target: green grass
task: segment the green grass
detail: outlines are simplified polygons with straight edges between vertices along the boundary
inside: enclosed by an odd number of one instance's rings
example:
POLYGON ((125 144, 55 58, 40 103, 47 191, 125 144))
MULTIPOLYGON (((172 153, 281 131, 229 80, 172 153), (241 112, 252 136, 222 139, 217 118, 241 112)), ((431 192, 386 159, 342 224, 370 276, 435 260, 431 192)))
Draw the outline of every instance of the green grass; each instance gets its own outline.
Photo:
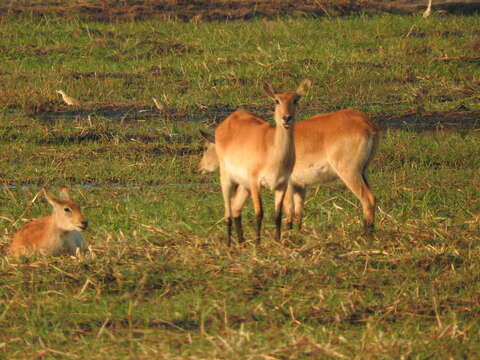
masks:
POLYGON ((226 23, 188 23, 151 21, 124 23, 67 22, 58 18, 3 20, 0 25, 3 36, 0 40, 0 59, 2 63, 0 107, 22 109, 27 112, 58 109, 61 100, 54 90, 61 88, 86 104, 111 103, 136 103, 151 104, 152 95, 160 99, 171 109, 195 112, 200 104, 212 107, 265 106, 266 100, 261 93, 259 83, 260 79, 271 79, 277 88, 293 87, 303 77, 311 77, 317 85, 306 100, 306 106, 322 111, 350 106, 368 112, 397 113, 419 108, 442 111, 451 110, 462 104, 478 111, 479 70, 478 63, 469 61, 477 56, 479 16, 433 18, 426 20, 417 17, 383 16, 324 19, 299 19, 226 23))
POLYGON ((328 20, 285 20, 222 24, 191 24, 146 22, 114 24, 73 24, 51 19, 35 24, 23 19, 1 23, 2 37, 2 112, 0 116, 0 231, 0 357, 11 359, 35 358, 142 359, 292 359, 421 359, 476 358, 480 356, 478 315, 480 218, 479 129, 443 131, 384 130, 380 148, 370 167, 369 178, 378 201, 376 232, 369 236, 361 232, 361 209, 355 197, 339 182, 308 190, 304 230, 285 233, 282 243, 273 242, 272 195, 264 192, 266 215, 262 246, 254 246, 254 218, 250 203, 244 213, 247 245, 226 249, 218 174, 203 176, 196 171, 202 148, 198 130, 207 126, 204 122, 184 122, 158 118, 119 122, 102 117, 51 120, 28 116, 24 113, 41 103, 53 110, 62 108, 53 91, 60 86, 83 101, 148 102, 152 94, 166 93, 169 109, 197 113, 196 104, 233 108, 242 104, 263 109, 269 107, 257 81, 264 76, 277 85, 294 86, 304 75, 315 79, 315 90, 307 96, 302 118, 320 110, 349 105, 373 113, 411 110, 421 106, 431 110, 453 107, 461 103, 478 110, 478 64, 435 61, 438 56, 474 56, 469 47, 479 17, 434 18, 426 22, 410 17, 385 16, 328 20), (42 199, 29 203, 43 184, 51 190, 69 184, 91 225, 85 234, 95 253, 93 258, 35 258, 16 262, 4 254, 12 235, 26 220, 48 214, 50 206, 42 199), (157 41, 182 43, 189 53, 153 54, 132 44, 154 36, 157 41), (97 71, 139 76, 135 77, 73 77, 71 73, 97 71), (465 87, 447 102, 433 96, 456 91, 453 84, 465 87), (426 85, 429 95, 420 100, 406 96, 426 85), (47 48, 53 51, 41 57, 27 54, 25 49, 47 48), (430 49, 422 57, 406 58, 407 49, 430 49), (108 40, 109 47, 85 50, 98 38, 108 40), (388 64, 387 68, 353 65, 358 62, 388 64), (62 47, 77 47, 78 53, 61 53, 62 47), (417 37, 404 38, 414 23, 417 37), (159 74, 146 71, 154 64, 163 69, 159 74), (442 35, 447 31, 464 33, 454 37, 442 35), (395 75, 407 79, 395 83, 395 75), (32 36, 25 26, 36 29, 32 36))
MULTIPOLYGON (((201 148, 195 135, 198 123, 178 124, 179 139, 195 138, 182 144, 193 151, 176 153, 160 135, 155 143, 141 143, 141 135, 160 133, 155 124, 137 123, 127 128, 117 123, 100 123, 90 131, 100 135, 93 140, 56 144, 44 140, 67 136, 75 138, 82 130, 66 122, 46 125, 33 119, 25 137, 3 137, 1 166, 4 183, 15 187, 2 190, 0 208, 4 251, 13 232, 27 219, 50 212, 45 200, 28 205, 43 181, 51 188, 65 183, 73 186, 73 196, 81 202, 91 225, 86 235, 96 254, 94 259, 39 258, 19 263, 5 257, 0 260, 2 294, 0 300, 0 353, 10 359, 36 356, 84 358, 150 358, 157 355, 167 358, 388 358, 440 358, 477 357, 480 353, 478 344, 479 240, 479 131, 439 131, 421 132, 392 130, 384 132, 380 149, 371 166, 370 181, 379 202, 376 233, 367 237, 360 232, 361 212, 357 200, 338 182, 310 190, 307 200, 304 231, 286 233, 282 244, 273 242, 272 197, 265 192, 267 212, 263 246, 227 249, 224 244, 225 233, 217 175, 201 176, 195 173, 201 148), (170 151, 151 151, 153 147, 170 151)), ((245 217, 248 240, 254 240, 253 213, 249 204, 245 217)))

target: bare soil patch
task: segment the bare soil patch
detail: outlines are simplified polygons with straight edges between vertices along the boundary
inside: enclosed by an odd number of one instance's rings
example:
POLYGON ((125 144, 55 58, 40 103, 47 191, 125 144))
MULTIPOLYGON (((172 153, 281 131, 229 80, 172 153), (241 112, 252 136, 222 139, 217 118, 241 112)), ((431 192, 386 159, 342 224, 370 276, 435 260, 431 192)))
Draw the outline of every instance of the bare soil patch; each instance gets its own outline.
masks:
MULTIPOLYGON (((389 1, 367 0, 308 0, 304 1, 288 0, 193 0, 147 0, 125 1, 107 0, 103 1, 73 0, 7 0, 0 3, 0 18, 15 15, 41 16, 48 15, 54 15, 69 18, 78 18, 99 21, 127 21, 151 18, 158 19, 173 19, 185 21, 208 21, 247 20, 253 18, 272 18, 282 16, 296 17, 315 16, 331 16, 346 15, 359 12, 373 13, 378 12, 411 13, 418 12, 425 8, 427 0, 393 0, 389 1)), ((434 9, 449 13, 462 13, 467 14, 480 11, 480 1, 467 0, 461 1, 441 0, 435 2, 434 9)))
POLYGON ((378 124, 381 128, 406 128, 414 130, 452 129, 480 129, 480 111, 460 111, 456 112, 450 111, 445 112, 431 112, 425 113, 421 112, 417 112, 395 115, 378 115, 372 116, 372 120, 378 124))

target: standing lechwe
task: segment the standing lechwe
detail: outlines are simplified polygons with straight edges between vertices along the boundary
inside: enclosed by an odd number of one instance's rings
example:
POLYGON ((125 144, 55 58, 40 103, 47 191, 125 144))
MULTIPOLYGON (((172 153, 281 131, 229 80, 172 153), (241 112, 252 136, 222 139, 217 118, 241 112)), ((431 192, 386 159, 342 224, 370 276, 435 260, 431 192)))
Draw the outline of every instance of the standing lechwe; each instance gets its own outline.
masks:
POLYGON ((234 220, 239 242, 244 241, 241 219, 241 212, 248 195, 252 196, 256 218, 256 241, 260 242, 261 225, 263 218, 263 207, 260 194, 260 188, 264 186, 274 191, 275 199, 275 206, 276 240, 281 238, 281 218, 282 206, 289 178, 295 162, 294 131, 295 127, 293 123, 296 110, 300 97, 306 93, 311 84, 310 80, 304 79, 295 91, 276 93, 268 82, 264 84, 264 91, 276 102, 274 117, 276 127, 249 112, 242 109, 235 111, 216 127, 214 140, 220 168, 220 179, 225 208, 225 219, 227 227, 227 242, 231 245, 231 238, 232 218, 234 220))
POLYGON ((13 256, 29 255, 37 253, 44 255, 58 255, 64 253, 75 254, 79 251, 86 249, 87 244, 81 232, 87 228, 88 222, 81 213, 79 205, 70 199, 67 188, 63 187, 60 191, 60 198, 56 197, 45 189, 42 189, 43 194, 53 208, 52 214, 49 216, 35 219, 22 227, 19 231, 14 234, 12 242, 9 251, 13 256))
MULTIPOLYGON (((346 109, 335 112, 316 115, 308 119, 295 124, 295 144, 296 162, 290 178, 284 204, 287 221, 292 228, 294 213, 299 227, 301 227, 306 190, 307 186, 319 185, 340 178, 361 202, 364 216, 364 224, 367 229, 373 228, 375 213, 375 198, 370 189, 366 177, 366 171, 369 163, 373 157, 379 141, 379 131, 376 125, 368 119, 366 115, 358 111, 346 109)), ((206 134, 202 133, 207 140, 204 152, 198 168, 203 173, 213 172, 220 166, 216 150, 216 146, 206 134)))

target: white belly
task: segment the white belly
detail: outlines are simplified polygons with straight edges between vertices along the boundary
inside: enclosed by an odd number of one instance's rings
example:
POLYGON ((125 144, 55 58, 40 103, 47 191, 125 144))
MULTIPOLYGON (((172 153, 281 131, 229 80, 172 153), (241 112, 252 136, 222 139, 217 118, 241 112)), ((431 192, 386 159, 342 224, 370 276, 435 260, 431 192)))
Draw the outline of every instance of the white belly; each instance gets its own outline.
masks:
POLYGON ((249 188, 249 181, 248 174, 245 168, 241 167, 237 167, 231 163, 225 162, 224 165, 227 172, 229 176, 232 181, 247 188, 249 188))
MULTIPOLYGON (((279 186, 288 182, 289 176, 282 174, 278 174, 274 172, 270 171, 265 171, 264 173, 260 173, 258 179, 258 185, 265 187, 271 190, 278 189, 279 186)), ((247 170, 241 167, 236 167, 230 163, 226 162, 224 163, 225 169, 228 173, 230 178, 233 182, 238 184, 250 190, 250 181, 247 170)))
POLYGON ((317 185, 329 182, 334 180, 338 178, 338 176, 333 168, 326 162, 322 163, 317 163, 309 164, 301 168, 297 166, 294 170, 290 179, 292 183, 297 184, 304 186, 308 186, 317 185))
POLYGON ((277 174, 273 175, 265 174, 260 177, 260 185, 269 189, 273 191, 277 189, 283 185, 287 184, 289 177, 285 175, 279 175, 277 174))

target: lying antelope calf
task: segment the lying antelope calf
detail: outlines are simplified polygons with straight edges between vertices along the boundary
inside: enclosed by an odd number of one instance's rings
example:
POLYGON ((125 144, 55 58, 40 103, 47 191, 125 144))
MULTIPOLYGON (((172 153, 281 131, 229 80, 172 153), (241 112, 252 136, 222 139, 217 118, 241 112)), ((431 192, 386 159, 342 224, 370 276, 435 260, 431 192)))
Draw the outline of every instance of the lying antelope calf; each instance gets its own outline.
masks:
POLYGON ((81 232, 87 228, 88 222, 80 212, 80 206, 75 202, 70 199, 67 188, 61 188, 60 193, 60 198, 56 198, 54 195, 42 188, 44 196, 53 207, 53 211, 50 216, 39 218, 32 221, 23 226, 14 236, 9 250, 11 254, 15 256, 28 255, 36 253, 47 255, 58 255, 64 253, 75 254, 79 251, 86 249, 87 245, 85 240, 81 232))
POLYGON ((260 188, 264 186, 275 192, 275 208, 276 240, 280 239, 281 233, 281 216, 282 206, 289 178, 295 162, 294 131, 294 122, 295 113, 300 97, 305 94, 311 84, 310 80, 306 79, 301 82, 296 91, 276 93, 269 84, 264 83, 264 89, 268 96, 275 101, 275 107, 274 118, 276 127, 248 112, 242 109, 235 111, 216 127, 214 141, 216 145, 216 153, 220 170, 220 179, 225 208, 225 219, 227 227, 227 243, 231 244, 231 237, 232 219, 235 225, 239 242, 244 242, 241 220, 241 212, 247 198, 251 195, 257 220, 256 233, 257 244, 259 243, 263 216, 263 207, 260 194, 260 188))
MULTIPOLYGON (((364 216, 364 224, 367 230, 373 227, 375 212, 375 198, 370 189, 365 175, 367 167, 373 156, 379 140, 377 126, 368 119, 366 115, 358 111, 348 109, 330 113, 316 115, 308 119, 295 124, 294 140, 296 157, 295 165, 289 180, 287 192, 285 196, 284 207, 287 221, 292 229, 294 213, 299 227, 301 227, 306 191, 306 187, 326 183, 340 178, 361 202, 364 216)), ((215 144, 207 134, 202 132, 203 137, 207 140, 202 158, 199 165, 200 172, 206 173, 215 171, 219 166, 219 162, 215 144)))

